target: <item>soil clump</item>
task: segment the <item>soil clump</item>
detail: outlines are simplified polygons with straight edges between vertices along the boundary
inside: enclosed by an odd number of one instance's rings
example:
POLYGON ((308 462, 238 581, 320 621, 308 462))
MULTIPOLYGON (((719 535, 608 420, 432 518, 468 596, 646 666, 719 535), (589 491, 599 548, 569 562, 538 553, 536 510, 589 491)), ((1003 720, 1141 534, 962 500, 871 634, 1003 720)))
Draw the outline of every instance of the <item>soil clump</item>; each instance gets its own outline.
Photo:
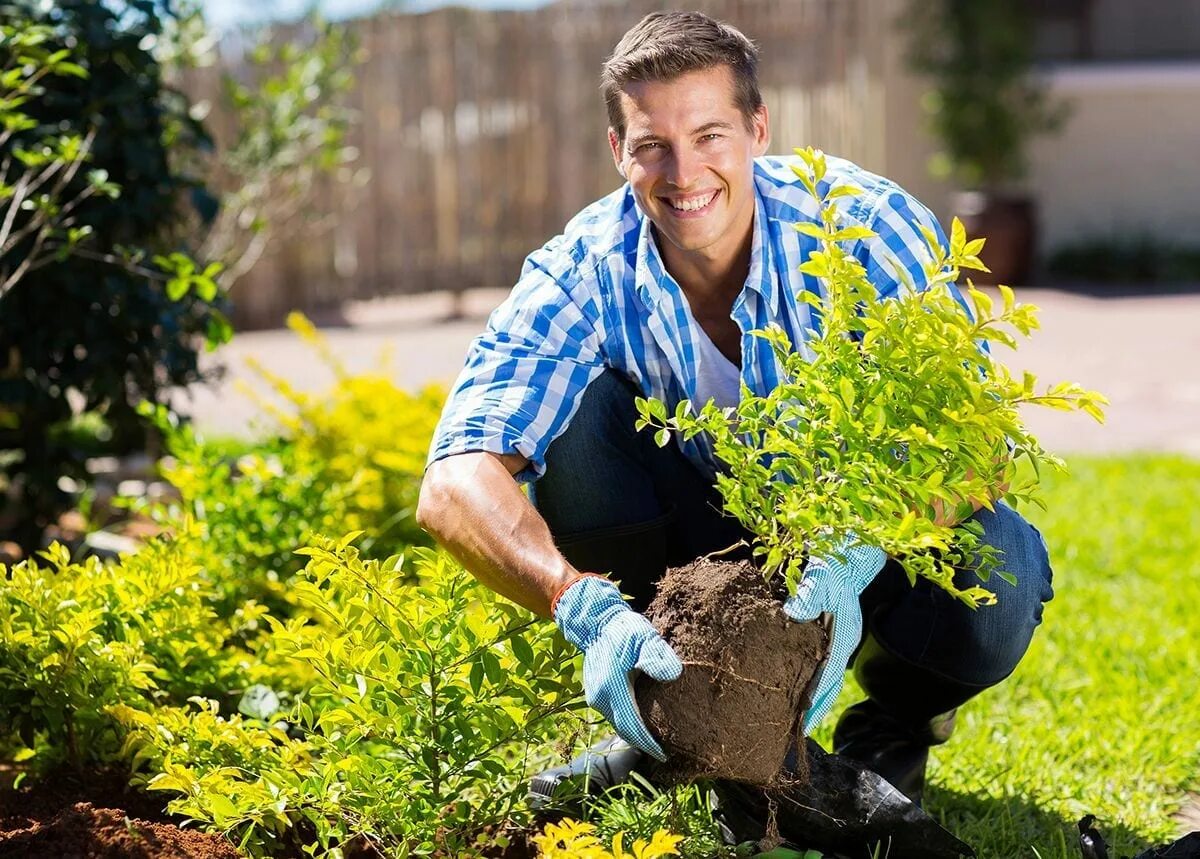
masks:
POLYGON ((700 559, 686 566, 667 570, 645 615, 676 651, 685 667, 680 679, 660 684, 642 674, 634 690, 644 721, 668 754, 668 761, 656 770, 655 779, 670 782, 709 778, 727 779, 763 787, 778 787, 808 780, 801 718, 808 706, 809 684, 828 647, 828 634, 822 623, 793 623, 781 612, 787 589, 781 575, 768 582, 752 563, 700 559), (791 749, 796 749, 795 765, 784 766, 791 749))
POLYGON ((236 859, 242 855, 229 841, 219 836, 179 827, 162 811, 162 800, 127 788, 123 777, 98 773, 85 781, 63 776, 17 790, 0 789, 0 855, 7 857, 56 857, 60 859, 151 859, 236 859))

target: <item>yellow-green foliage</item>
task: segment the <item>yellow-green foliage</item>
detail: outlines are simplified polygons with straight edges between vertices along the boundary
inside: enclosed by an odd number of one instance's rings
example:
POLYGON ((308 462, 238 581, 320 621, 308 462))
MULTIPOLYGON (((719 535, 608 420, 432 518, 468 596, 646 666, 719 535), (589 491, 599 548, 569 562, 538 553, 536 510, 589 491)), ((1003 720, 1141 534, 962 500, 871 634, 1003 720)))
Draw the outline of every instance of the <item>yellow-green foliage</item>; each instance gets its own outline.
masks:
POLYGON ((319 394, 303 393, 259 366, 258 374, 275 398, 258 397, 259 404, 276 422, 278 433, 236 459, 228 456, 223 445, 210 445, 186 427, 170 426, 163 412, 159 417, 172 458, 163 465, 163 474, 180 492, 181 500, 153 511, 168 526, 188 517, 196 521, 204 534, 209 566, 220 583, 222 612, 232 611, 248 598, 262 602, 278 615, 291 613, 288 582, 304 563, 293 551, 319 535, 362 531, 361 549, 381 557, 418 545, 429 545, 430 539, 415 525, 415 509, 426 453, 445 395, 433 386, 411 395, 397 387, 384 370, 362 375, 349 374, 311 323, 296 313, 289 320, 293 329, 313 348, 336 377, 331 389, 319 394))
POLYGON ((204 572, 196 559, 196 532, 186 530, 171 541, 157 541, 121 563, 104 564, 93 558, 73 564, 66 549, 57 543, 43 554, 44 561, 28 560, 6 572, 0 564, 0 730, 0 744, 16 745, 19 758, 35 756, 47 766, 65 758, 76 764, 105 761, 114 757, 121 741, 105 708, 118 703, 138 710, 200 694, 213 695, 241 686, 247 652, 225 649, 227 644, 258 624, 262 608, 250 605, 226 620, 218 617, 208 602, 204 572))
POLYGON ((1026 336, 1037 326, 1035 306, 1018 304, 1011 289, 1001 286, 1002 306, 997 310, 988 294, 969 288, 975 316, 965 313, 950 288, 964 268, 981 268, 982 239, 969 241, 956 218, 947 249, 931 229, 921 228, 926 244, 923 289, 906 282, 897 296, 883 300, 850 245, 876 235, 865 226, 844 223, 837 200, 862 194, 859 188, 825 185, 825 155, 812 149, 796 151, 806 164, 794 171, 821 208, 820 223, 802 222, 794 226, 818 245, 799 270, 819 280, 824 294, 802 293, 821 325, 798 351, 778 325, 754 333, 770 343, 780 370, 780 383, 763 397, 744 388, 737 408, 721 409, 710 402, 696 411, 684 400, 672 417, 660 401, 639 400, 639 427, 656 426, 660 445, 673 430, 690 439, 704 432, 727 471, 716 479, 727 510, 753 532, 766 574, 783 571, 794 588, 806 557, 835 555, 849 534, 899 560, 913 581, 921 575, 972 606, 995 599, 984 587, 955 585, 955 568, 976 567, 983 579, 997 566, 994 551, 981 543, 979 523, 969 520, 955 530, 940 510, 969 516, 973 501, 990 508, 996 493, 1013 502, 1035 500, 1036 481, 1017 478, 1016 459, 1057 468, 1060 460, 1045 452, 1022 422, 1017 408, 1030 404, 1083 411, 1100 421, 1105 397, 1068 382, 1038 392, 1032 374, 1016 380, 979 345, 989 340, 1016 346, 1015 333, 1026 336))
POLYGON ((441 386, 429 386, 411 395, 392 382, 387 355, 381 356, 375 372, 351 375, 312 323, 301 314, 293 312, 287 325, 318 353, 337 381, 329 391, 316 395, 304 393, 256 364, 256 372, 286 404, 283 408, 262 403, 274 415, 282 430, 281 435, 293 443, 300 453, 324 464, 326 480, 340 488, 344 511, 338 526, 327 533, 344 533, 351 530, 363 530, 363 548, 367 551, 392 550, 401 545, 428 545, 428 538, 416 527, 413 518, 426 456, 446 396, 441 386))
POLYGON ((553 630, 482 587, 443 553, 420 548, 410 557, 366 562, 350 544, 353 534, 336 543, 324 540, 306 551, 310 562, 293 585, 296 601, 316 624, 300 616, 272 624, 280 653, 310 668, 315 680, 293 707, 263 718, 288 721, 304 738, 300 744, 266 722, 221 719, 209 706, 191 714, 172 713, 168 722, 119 711, 136 736, 131 744, 159 775, 149 778, 150 787, 180 794, 169 807, 226 832, 254 855, 274 855, 296 836, 296 824, 304 819, 330 855, 353 838, 365 838, 387 856, 476 856, 484 831, 522 812, 528 755, 562 736, 568 713, 584 706, 578 696, 576 653, 553 630))
POLYGON ((171 802, 172 811, 207 823, 217 830, 242 836, 242 846, 259 855, 271 855, 261 849, 269 843, 273 848, 297 841, 291 828, 300 817, 323 816, 337 819, 341 790, 310 779, 314 766, 312 750, 307 742, 289 737, 283 727, 236 715, 221 716, 216 702, 197 698, 191 707, 164 707, 148 713, 118 704, 108 712, 129 732, 123 752, 136 768, 148 773, 135 779, 153 789, 182 795, 171 802), (247 777, 258 772, 263 778, 247 777))

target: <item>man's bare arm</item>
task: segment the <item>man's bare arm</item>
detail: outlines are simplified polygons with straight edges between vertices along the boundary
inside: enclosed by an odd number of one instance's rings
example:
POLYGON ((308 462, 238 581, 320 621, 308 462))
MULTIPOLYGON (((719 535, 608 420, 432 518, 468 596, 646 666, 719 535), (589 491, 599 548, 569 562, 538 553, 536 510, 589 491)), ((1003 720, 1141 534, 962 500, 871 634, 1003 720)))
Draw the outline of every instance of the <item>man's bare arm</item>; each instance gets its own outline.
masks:
POLYGON ((517 454, 501 455, 485 452, 471 452, 449 456, 430 465, 422 483, 416 516, 418 524, 429 533, 485 586, 542 616, 549 617, 551 599, 577 571, 563 557, 555 545, 546 523, 523 493, 513 476, 527 465, 527 460, 517 454))

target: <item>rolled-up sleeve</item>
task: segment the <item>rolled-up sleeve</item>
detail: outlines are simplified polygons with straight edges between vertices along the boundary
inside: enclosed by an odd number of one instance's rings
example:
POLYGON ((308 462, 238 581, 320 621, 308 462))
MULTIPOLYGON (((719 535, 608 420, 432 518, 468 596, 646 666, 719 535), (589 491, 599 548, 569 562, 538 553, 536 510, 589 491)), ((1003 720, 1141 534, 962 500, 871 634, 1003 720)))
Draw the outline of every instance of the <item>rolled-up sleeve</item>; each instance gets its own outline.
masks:
POLYGON ((484 451, 500 454, 518 453, 531 463, 516 478, 529 482, 544 473, 546 448, 566 427, 576 411, 584 390, 603 370, 595 300, 570 253, 552 243, 527 257, 520 279, 508 299, 491 314, 485 331, 472 342, 465 365, 452 389, 433 438, 427 464, 458 453, 484 451))

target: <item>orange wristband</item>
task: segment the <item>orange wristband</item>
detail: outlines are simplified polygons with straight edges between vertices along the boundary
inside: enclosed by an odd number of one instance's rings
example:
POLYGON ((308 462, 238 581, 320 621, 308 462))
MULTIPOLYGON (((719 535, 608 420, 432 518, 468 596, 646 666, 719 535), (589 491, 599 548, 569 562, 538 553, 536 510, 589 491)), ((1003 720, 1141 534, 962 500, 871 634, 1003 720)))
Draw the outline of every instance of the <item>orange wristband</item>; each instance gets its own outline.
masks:
POLYGON ((552 618, 555 614, 558 602, 567 589, 583 578, 591 577, 595 577, 603 579, 607 581, 607 577, 598 573, 590 572, 578 573, 567 580, 557 591, 554 595, 550 604, 551 614, 552 618))

